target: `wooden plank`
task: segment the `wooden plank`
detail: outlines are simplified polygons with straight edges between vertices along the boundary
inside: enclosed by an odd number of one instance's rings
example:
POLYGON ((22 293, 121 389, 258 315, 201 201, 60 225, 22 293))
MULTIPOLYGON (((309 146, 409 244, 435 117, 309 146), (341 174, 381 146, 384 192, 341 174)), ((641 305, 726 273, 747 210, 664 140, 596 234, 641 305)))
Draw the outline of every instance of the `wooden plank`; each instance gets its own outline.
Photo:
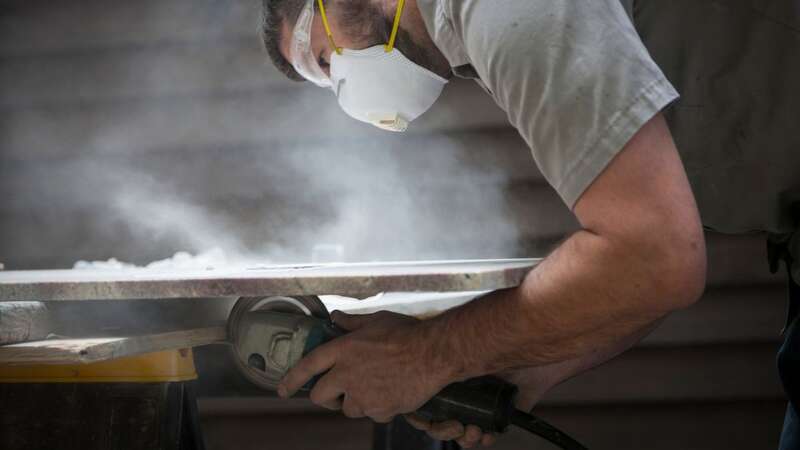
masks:
POLYGON ((44 303, 36 302, 6 302, 0 304, 0 344, 10 344, 27 341, 45 339, 51 332, 49 311, 44 303))
POLYGON ((55 339, 0 346, 0 364, 6 365, 47 364, 69 364, 99 362, 118 358, 171 349, 188 348, 220 342, 226 340, 226 330, 224 326, 212 327, 179 331, 150 335, 119 337, 67 339, 55 339))
POLYGON ((482 128, 500 128, 509 127, 505 113, 471 81, 457 80, 449 85, 432 109, 412 124, 407 133, 393 136, 370 125, 356 121, 341 111, 332 92, 305 84, 290 85, 279 90, 236 91, 219 95, 147 99, 26 108, 0 112, 0 134, 4 137, 3 152, 5 158, 14 159, 61 157, 80 153, 85 155, 122 154, 162 149, 225 146, 232 144, 255 146, 267 142, 315 139, 319 142, 329 142, 330 138, 381 138, 399 140, 411 135, 482 128))
POLYGON ((253 0, 231 2, 222 0, 142 0, 134 2, 93 0, 83 0, 78 3, 67 0, 35 0, 31 1, 7 0, 0 7, 0 54, 8 55, 38 53, 90 48, 109 48, 136 45, 154 45, 166 42, 193 42, 246 36, 256 40, 260 18, 260 2, 253 0))
POLYGON ((37 299, 43 301, 72 300, 115 300, 226 297, 269 295, 368 294, 383 292, 437 292, 494 290, 516 286, 539 261, 532 259, 508 260, 444 261, 315 265, 301 266, 251 266, 247 268, 223 268, 203 270, 173 270, 155 269, 8 271, 0 272, 0 300, 5 301, 37 299))

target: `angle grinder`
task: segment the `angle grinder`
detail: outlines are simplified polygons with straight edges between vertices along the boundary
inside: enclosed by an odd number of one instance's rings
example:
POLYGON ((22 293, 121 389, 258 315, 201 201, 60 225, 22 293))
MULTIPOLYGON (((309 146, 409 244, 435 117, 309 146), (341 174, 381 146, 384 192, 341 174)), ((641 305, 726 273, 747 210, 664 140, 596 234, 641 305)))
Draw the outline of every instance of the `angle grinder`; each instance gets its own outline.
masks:
MULTIPOLYGON (((235 363, 243 375, 258 387, 275 392, 284 375, 301 359, 315 348, 346 333, 332 322, 327 308, 317 296, 269 297, 250 297, 238 299, 230 314, 227 326, 228 337, 232 345, 235 363)), ((467 425, 475 425, 485 432, 502 433, 512 424, 541 437, 565 450, 585 450, 584 446, 572 438, 540 419, 514 407, 514 399, 518 387, 497 377, 484 376, 448 385, 438 394, 421 407, 415 414, 434 422, 455 420, 467 425)), ((316 378, 309 381, 301 391, 307 394, 316 382, 316 378)))

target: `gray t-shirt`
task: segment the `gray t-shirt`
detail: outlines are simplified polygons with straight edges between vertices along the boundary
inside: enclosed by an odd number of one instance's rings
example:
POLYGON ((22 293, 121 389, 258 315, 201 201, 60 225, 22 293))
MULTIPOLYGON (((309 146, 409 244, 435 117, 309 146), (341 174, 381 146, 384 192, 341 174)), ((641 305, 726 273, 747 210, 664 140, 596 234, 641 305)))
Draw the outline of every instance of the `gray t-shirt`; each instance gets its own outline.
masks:
POLYGON ((458 75, 478 78, 500 106, 528 144, 542 173, 568 206, 572 207, 584 191, 639 129, 656 114, 678 97, 677 93, 659 68, 650 57, 619 0, 418 0, 418 4, 430 35, 458 75))
POLYGON ((723 232, 738 233, 753 231, 789 232, 797 227, 789 206, 800 199, 800 69, 800 11, 795 0, 774 0, 770 2, 699 2, 695 0, 417 0, 430 35, 458 75, 476 78, 486 87, 527 142, 541 171, 570 207, 644 123, 669 104, 666 115, 688 173, 705 227, 723 232), (676 102, 677 94, 670 81, 681 90, 682 98, 676 102))

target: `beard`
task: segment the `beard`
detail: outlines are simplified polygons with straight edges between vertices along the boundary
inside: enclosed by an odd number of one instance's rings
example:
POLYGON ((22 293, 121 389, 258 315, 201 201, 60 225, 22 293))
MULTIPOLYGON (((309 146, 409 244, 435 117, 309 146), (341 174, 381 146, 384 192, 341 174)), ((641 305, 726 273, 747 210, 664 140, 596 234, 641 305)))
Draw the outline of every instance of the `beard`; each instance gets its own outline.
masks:
MULTIPOLYGON (((359 47, 366 48, 387 43, 389 39, 394 19, 394 13, 391 18, 387 18, 379 7, 371 2, 362 0, 344 0, 336 4, 340 11, 340 22, 350 39, 361 44, 359 47)), ((431 41, 428 45, 422 45, 415 41, 409 33, 401 25, 396 36, 394 47, 414 63, 442 76, 449 76, 450 70, 449 65, 442 64, 442 57, 431 41)))
MULTIPOLYGON (((395 48, 400 51, 407 58, 416 64, 425 68, 432 72, 442 75, 447 73, 449 77, 450 68, 449 65, 442 66, 437 49, 422 45, 415 42, 409 33, 400 27, 396 36, 395 43, 395 48)), ((394 22, 384 20, 384 25, 390 31, 394 22)), ((390 32, 387 33, 384 42, 388 42, 390 32)))

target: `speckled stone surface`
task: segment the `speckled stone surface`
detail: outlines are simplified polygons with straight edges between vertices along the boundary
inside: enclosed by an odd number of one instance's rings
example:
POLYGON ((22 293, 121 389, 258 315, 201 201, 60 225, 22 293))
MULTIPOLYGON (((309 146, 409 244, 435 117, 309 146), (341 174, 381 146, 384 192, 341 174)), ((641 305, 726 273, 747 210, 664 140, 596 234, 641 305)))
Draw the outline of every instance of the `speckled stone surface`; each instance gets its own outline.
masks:
POLYGON ((114 270, 61 270, 0 272, 0 301, 112 300, 229 297, 271 295, 310 295, 333 294, 356 296, 372 295, 381 292, 442 292, 494 290, 518 286, 526 275, 541 260, 535 259, 514 259, 510 260, 490 260, 341 264, 297 266, 266 266, 247 269, 171 270, 128 269, 114 270))

